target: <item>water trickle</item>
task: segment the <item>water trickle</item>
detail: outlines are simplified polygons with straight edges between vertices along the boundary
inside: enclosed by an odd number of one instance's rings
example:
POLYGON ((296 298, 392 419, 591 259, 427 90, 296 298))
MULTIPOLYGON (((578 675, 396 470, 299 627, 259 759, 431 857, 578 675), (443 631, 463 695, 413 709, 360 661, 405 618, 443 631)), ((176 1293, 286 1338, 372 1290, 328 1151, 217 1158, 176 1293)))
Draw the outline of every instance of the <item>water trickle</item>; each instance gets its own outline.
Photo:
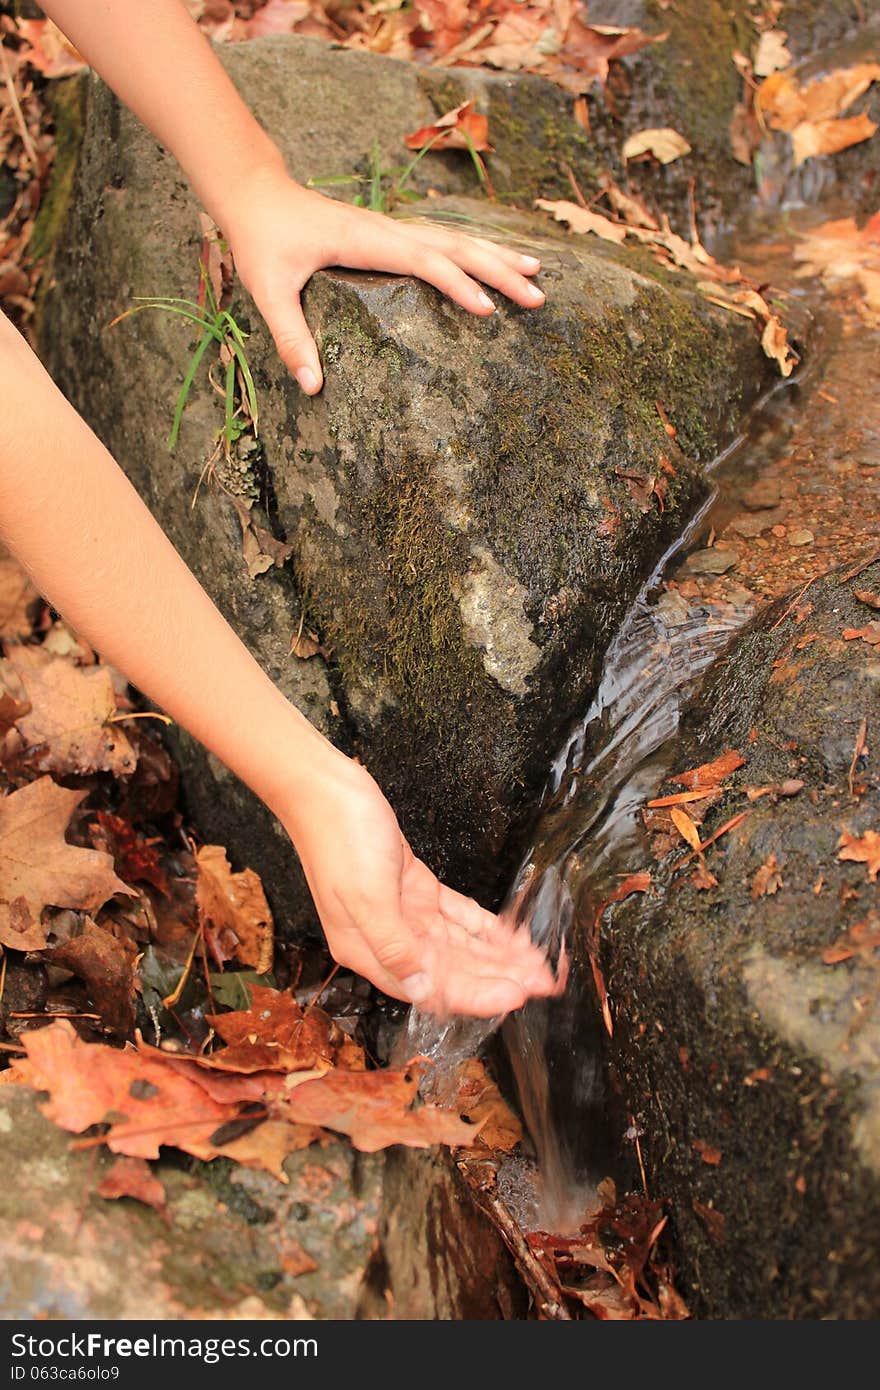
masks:
MULTIPOLYGON (((743 601, 685 603, 675 591, 661 588, 663 579, 715 519, 730 509, 737 492, 756 477, 764 460, 782 447, 791 394, 778 392, 752 418, 749 429, 715 462, 715 490, 644 584, 607 651, 602 678, 591 704, 570 734, 552 765, 526 853, 501 911, 516 926, 525 926, 555 964, 564 945, 575 961, 562 999, 533 1001, 504 1022, 503 1033, 525 1121, 535 1149, 541 1180, 538 1194, 527 1172, 502 1172, 509 1206, 522 1212, 527 1224, 561 1231, 576 1223, 610 1164, 609 1139, 606 1131, 601 1017, 573 924, 589 922, 624 873, 643 867, 641 810, 665 774, 664 747, 677 731, 680 714, 704 674, 754 610, 743 590, 743 601)), ((434 1062, 431 1085, 436 1093, 456 1064, 477 1052, 503 1021, 455 1018, 442 1022, 413 1008, 397 1047, 398 1057, 424 1055, 434 1062)))

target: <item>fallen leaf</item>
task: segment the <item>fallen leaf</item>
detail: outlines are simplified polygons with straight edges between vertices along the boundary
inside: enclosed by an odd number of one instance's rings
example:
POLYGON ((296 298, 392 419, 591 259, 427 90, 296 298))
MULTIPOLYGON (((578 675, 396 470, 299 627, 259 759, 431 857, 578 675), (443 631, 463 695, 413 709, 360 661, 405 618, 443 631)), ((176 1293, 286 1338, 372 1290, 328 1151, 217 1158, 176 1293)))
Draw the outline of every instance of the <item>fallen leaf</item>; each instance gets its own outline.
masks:
POLYGON ((20 950, 41 950, 47 945, 48 931, 41 923, 42 908, 51 906, 92 912, 117 893, 131 895, 133 891, 116 876, 110 855, 69 845, 63 837, 71 817, 87 793, 61 787, 48 777, 43 777, 0 799, 0 880, 3 886, 0 901, 0 944, 20 950))
POLYGON ((865 863, 868 880, 876 883, 880 870, 880 834, 872 830, 868 830, 860 838, 853 835, 845 828, 838 842, 839 852, 837 856, 838 860, 865 863))
POLYGON ((670 811, 670 816, 678 832, 693 849, 699 849, 701 842, 701 837, 697 826, 688 814, 677 806, 673 806, 670 811))
POLYGON ((105 811, 98 811, 97 820, 103 842, 94 846, 111 852, 118 874, 127 883, 149 883, 165 896, 170 893, 167 877, 162 867, 157 845, 162 843, 161 837, 146 837, 125 818, 105 811))
POLYGON ((551 214, 555 219, 568 225, 574 232, 584 234, 592 233, 605 240, 619 244, 626 239, 627 231, 625 226, 614 222, 600 214, 581 207, 576 203, 565 200, 556 200, 536 199, 534 206, 551 214))
POLYGON ((61 31, 52 21, 47 19, 37 20, 19 19, 17 23, 17 32, 25 42, 22 58, 49 79, 62 78, 77 74, 87 68, 86 62, 61 31))
POLYGON ((787 379, 799 359, 788 342, 787 331, 777 316, 771 314, 765 322, 761 339, 761 344, 766 356, 777 362, 782 376, 787 379))
POLYGON ((785 69, 792 64, 792 56, 785 43, 788 34, 781 30, 765 30, 760 36, 755 52, 753 67, 755 76, 763 78, 775 71, 785 69))
POLYGON ((756 93, 755 103, 760 116, 770 128, 792 133, 802 122, 822 122, 841 115, 880 77, 880 63, 866 61, 847 68, 839 69, 801 85, 795 74, 790 72, 776 72, 767 77, 756 93))
POLYGON ((755 874, 751 887, 751 897, 755 901, 766 895, 773 895, 784 885, 776 855, 771 853, 755 874))
POLYGON ((842 634, 845 641, 861 640, 870 645, 874 646, 880 644, 880 620, 875 620, 861 628, 844 628, 842 634))
POLYGON ((697 1139, 692 1142, 692 1147, 700 1156, 705 1163, 712 1166, 718 1166, 722 1158, 722 1151, 717 1147, 709 1144, 704 1141, 697 1139))
POLYGON ((15 723, 23 742, 22 756, 38 771, 82 775, 99 771, 121 776, 133 773, 136 763, 136 754, 127 736, 113 720, 118 708, 110 669, 101 665, 82 670, 66 659, 47 657, 38 647, 13 648, 8 660, 0 663, 0 681, 7 681, 10 671, 18 679, 31 709, 15 723))
POLYGON ((869 959, 880 943, 880 914, 872 912, 865 920, 854 925, 835 942, 824 949, 822 955, 823 963, 830 965, 837 964, 857 956, 869 959))
POLYGON ((30 635, 32 628, 32 617, 35 606, 39 601, 39 596, 26 573, 14 558, 0 550, 0 637, 13 639, 30 635))
POLYGON ((294 635, 291 640, 290 649, 291 654, 302 660, 306 660, 318 655, 326 658, 327 654, 326 650, 312 633, 300 633, 294 635))
POLYGON ((242 552, 250 578, 254 579, 265 573, 272 567, 281 568, 293 553, 294 547, 278 540, 266 529, 255 523, 250 514, 253 503, 232 495, 231 500, 238 515, 242 530, 242 552))
POLYGON ((854 589, 853 594, 859 601, 874 609, 880 609, 880 593, 863 589, 854 589))
POLYGON ((704 1226, 711 1239, 719 1244, 725 1240, 726 1218, 720 1211, 694 1197, 692 1201, 692 1208, 704 1226))
POLYGON ((167 1198, 163 1184, 153 1172, 146 1160, 137 1158, 118 1157, 96 1188, 97 1194, 105 1199, 112 1200, 128 1197, 152 1207, 160 1213, 165 1213, 167 1198))
POLYGON ((796 126, 791 135, 794 168, 812 156, 834 154, 872 137, 878 127, 866 113, 847 118, 835 118, 814 122, 803 122, 796 126))
POLYGON ((636 158, 650 152, 660 163, 667 164, 691 152, 691 146, 687 140, 671 127, 644 129, 628 137, 622 146, 622 158, 626 161, 636 158))
POLYGON ((609 174, 605 172, 599 176, 598 183, 614 210, 631 226, 660 230, 660 225, 648 208, 639 198, 623 192, 615 183, 609 174))
POLYGON ((286 1104, 292 1118, 302 1124, 320 1126, 348 1135, 354 1147, 363 1152, 373 1152, 393 1144, 424 1148, 437 1144, 470 1146, 479 1134, 479 1127, 465 1123, 455 1112, 429 1105, 415 1106, 418 1088, 418 1073, 415 1069, 410 1073, 386 1071, 358 1072, 329 1072, 320 1078, 304 1082, 293 1089, 286 1104))
POLYGON ((600 903, 594 914, 592 933, 593 941, 597 941, 602 917, 608 907, 624 900, 633 894, 648 892, 653 881, 650 872, 643 871, 625 877, 609 896, 600 903))
POLYGON ((456 1070, 450 1103, 458 1113, 472 1124, 480 1126, 478 1142, 495 1151, 511 1152, 522 1140, 522 1127, 518 1119, 506 1102, 481 1061, 477 1058, 468 1058, 456 1070))
POLYGON ((691 789, 714 789, 723 780, 746 763, 743 757, 737 750, 726 750, 723 754, 709 763, 701 765, 682 774, 671 776, 668 780, 691 789))
POLYGON ((848 286, 856 292, 856 307, 872 326, 880 321, 880 212, 877 212, 860 227, 852 217, 829 221, 801 236, 794 248, 794 257, 800 264, 798 276, 821 276, 830 287, 848 286))
POLYGON ((50 957, 52 964, 64 967, 82 980, 105 1029, 121 1038, 127 1038, 133 1029, 135 1018, 134 1002, 137 950, 132 940, 118 938, 108 929, 102 928, 87 916, 81 934, 69 938, 53 949, 50 957))
POLYGON ((709 871, 701 855, 691 875, 691 881, 694 887, 699 891, 706 891, 718 886, 718 880, 714 874, 709 871))
POLYGON ((227 1046, 197 1059, 199 1066, 232 1072, 327 1070, 330 1066, 361 1071, 365 1065, 363 1050, 343 1033, 324 1011, 313 1006, 302 1010, 290 991, 278 991, 252 982, 250 986, 251 1009, 207 1016, 208 1021, 227 1046))
POLYGON ((458 149, 480 152, 491 152, 493 148, 488 142, 488 117, 474 110, 473 101, 467 101, 438 118, 434 123, 427 125, 404 137, 405 145, 412 150, 421 150, 428 146, 435 151, 458 149))
POLYGON ((273 919, 259 876, 250 868, 234 874, 223 848, 215 845, 205 845, 195 855, 198 873, 196 899, 206 939, 219 963, 232 959, 264 975, 271 970, 273 961, 273 919))
POLYGON ((647 802, 648 809, 660 809, 694 803, 719 795, 725 789, 719 785, 702 789, 687 791, 663 797, 653 799, 647 802))

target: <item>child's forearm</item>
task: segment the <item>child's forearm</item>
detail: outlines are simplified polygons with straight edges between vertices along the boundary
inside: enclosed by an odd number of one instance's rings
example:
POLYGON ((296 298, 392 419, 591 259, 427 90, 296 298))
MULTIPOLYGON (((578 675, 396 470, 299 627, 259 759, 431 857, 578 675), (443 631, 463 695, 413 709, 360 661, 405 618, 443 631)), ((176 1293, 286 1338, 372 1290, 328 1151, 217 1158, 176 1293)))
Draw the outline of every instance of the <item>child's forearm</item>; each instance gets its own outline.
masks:
POLYGON ((41 0, 42 6, 106 82, 178 159, 205 208, 222 227, 244 197, 248 182, 264 170, 279 171, 283 166, 281 155, 245 105, 206 40, 178 0, 41 0))
POLYGON ((92 644, 173 717, 212 750, 289 823, 297 801, 317 776, 346 761, 274 687, 223 619, 102 445, 70 406, 0 312, 0 376, 7 399, 15 402, 0 437, 0 536, 30 572, 37 587, 92 644))

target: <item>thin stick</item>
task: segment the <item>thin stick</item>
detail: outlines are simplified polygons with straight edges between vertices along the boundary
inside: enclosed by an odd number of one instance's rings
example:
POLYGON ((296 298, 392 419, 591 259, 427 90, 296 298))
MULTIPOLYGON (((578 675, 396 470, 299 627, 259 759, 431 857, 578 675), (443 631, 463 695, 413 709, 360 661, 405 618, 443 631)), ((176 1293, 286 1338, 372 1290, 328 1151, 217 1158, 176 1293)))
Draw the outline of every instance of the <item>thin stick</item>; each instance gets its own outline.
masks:
POLYGON ((782 614, 771 627, 770 631, 776 630, 795 608, 797 604, 809 589, 821 576, 815 575, 807 581, 807 582, 782 614))
POLYGON ((840 577, 840 582, 846 582, 856 577, 877 560, 880 560, 880 548, 872 553, 865 559, 860 562, 853 568, 840 577))
POLYGON ((582 208, 588 209, 589 205, 577 181, 570 164, 565 161, 561 161, 560 166, 562 170, 566 175, 571 185, 576 200, 582 208))
POLYGON ((707 839, 701 843, 698 849, 694 849, 691 853, 680 860, 672 867, 676 870, 689 862, 702 853, 723 835, 737 826, 750 815, 751 811, 744 811, 731 818, 707 839))
POLYGON ((634 1116, 630 1116, 630 1121, 635 1137, 635 1143, 640 1172, 644 1195, 646 1200, 649 1200, 648 1193, 645 1170, 639 1135, 634 1116))
MULTIPOLYGON (((850 796, 854 798, 854 777, 856 766, 860 757, 866 752, 868 719, 866 715, 862 720, 857 736, 848 775, 848 785, 850 796)), ((0 987, 0 995, 2 995, 2 987, 0 987)))
POLYGON ((38 163, 38 158, 36 150, 25 122, 19 102, 2 37, 0 37, 0 60, 3 70, 3 76, 24 148, 30 163, 36 167, 38 163))

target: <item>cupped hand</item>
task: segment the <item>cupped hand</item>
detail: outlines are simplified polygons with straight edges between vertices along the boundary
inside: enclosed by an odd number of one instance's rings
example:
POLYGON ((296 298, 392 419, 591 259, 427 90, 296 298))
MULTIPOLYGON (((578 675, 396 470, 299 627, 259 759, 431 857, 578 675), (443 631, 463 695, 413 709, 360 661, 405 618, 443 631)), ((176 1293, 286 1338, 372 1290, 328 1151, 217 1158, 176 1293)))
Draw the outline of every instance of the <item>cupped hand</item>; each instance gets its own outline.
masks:
POLYGON ((556 994, 558 983, 543 954, 532 943, 526 931, 516 930, 466 897, 441 884, 428 867, 414 856, 387 801, 366 770, 336 753, 332 766, 312 781, 310 795, 282 818, 296 846, 334 959, 365 976, 382 991, 440 1015, 459 1013, 488 1018, 515 1010, 532 997, 556 994))
POLYGON ((238 199, 224 229, 232 248, 237 270, 271 331, 279 355, 308 395, 320 391, 323 380, 319 354, 301 308, 300 293, 312 274, 323 267, 337 266, 415 276, 433 285, 471 313, 490 316, 495 306, 479 282, 495 289, 523 307, 534 308, 544 304, 544 293, 528 279, 541 268, 537 259, 481 239, 416 221, 403 223, 385 215, 343 204, 295 183, 281 171, 259 171, 238 199))

